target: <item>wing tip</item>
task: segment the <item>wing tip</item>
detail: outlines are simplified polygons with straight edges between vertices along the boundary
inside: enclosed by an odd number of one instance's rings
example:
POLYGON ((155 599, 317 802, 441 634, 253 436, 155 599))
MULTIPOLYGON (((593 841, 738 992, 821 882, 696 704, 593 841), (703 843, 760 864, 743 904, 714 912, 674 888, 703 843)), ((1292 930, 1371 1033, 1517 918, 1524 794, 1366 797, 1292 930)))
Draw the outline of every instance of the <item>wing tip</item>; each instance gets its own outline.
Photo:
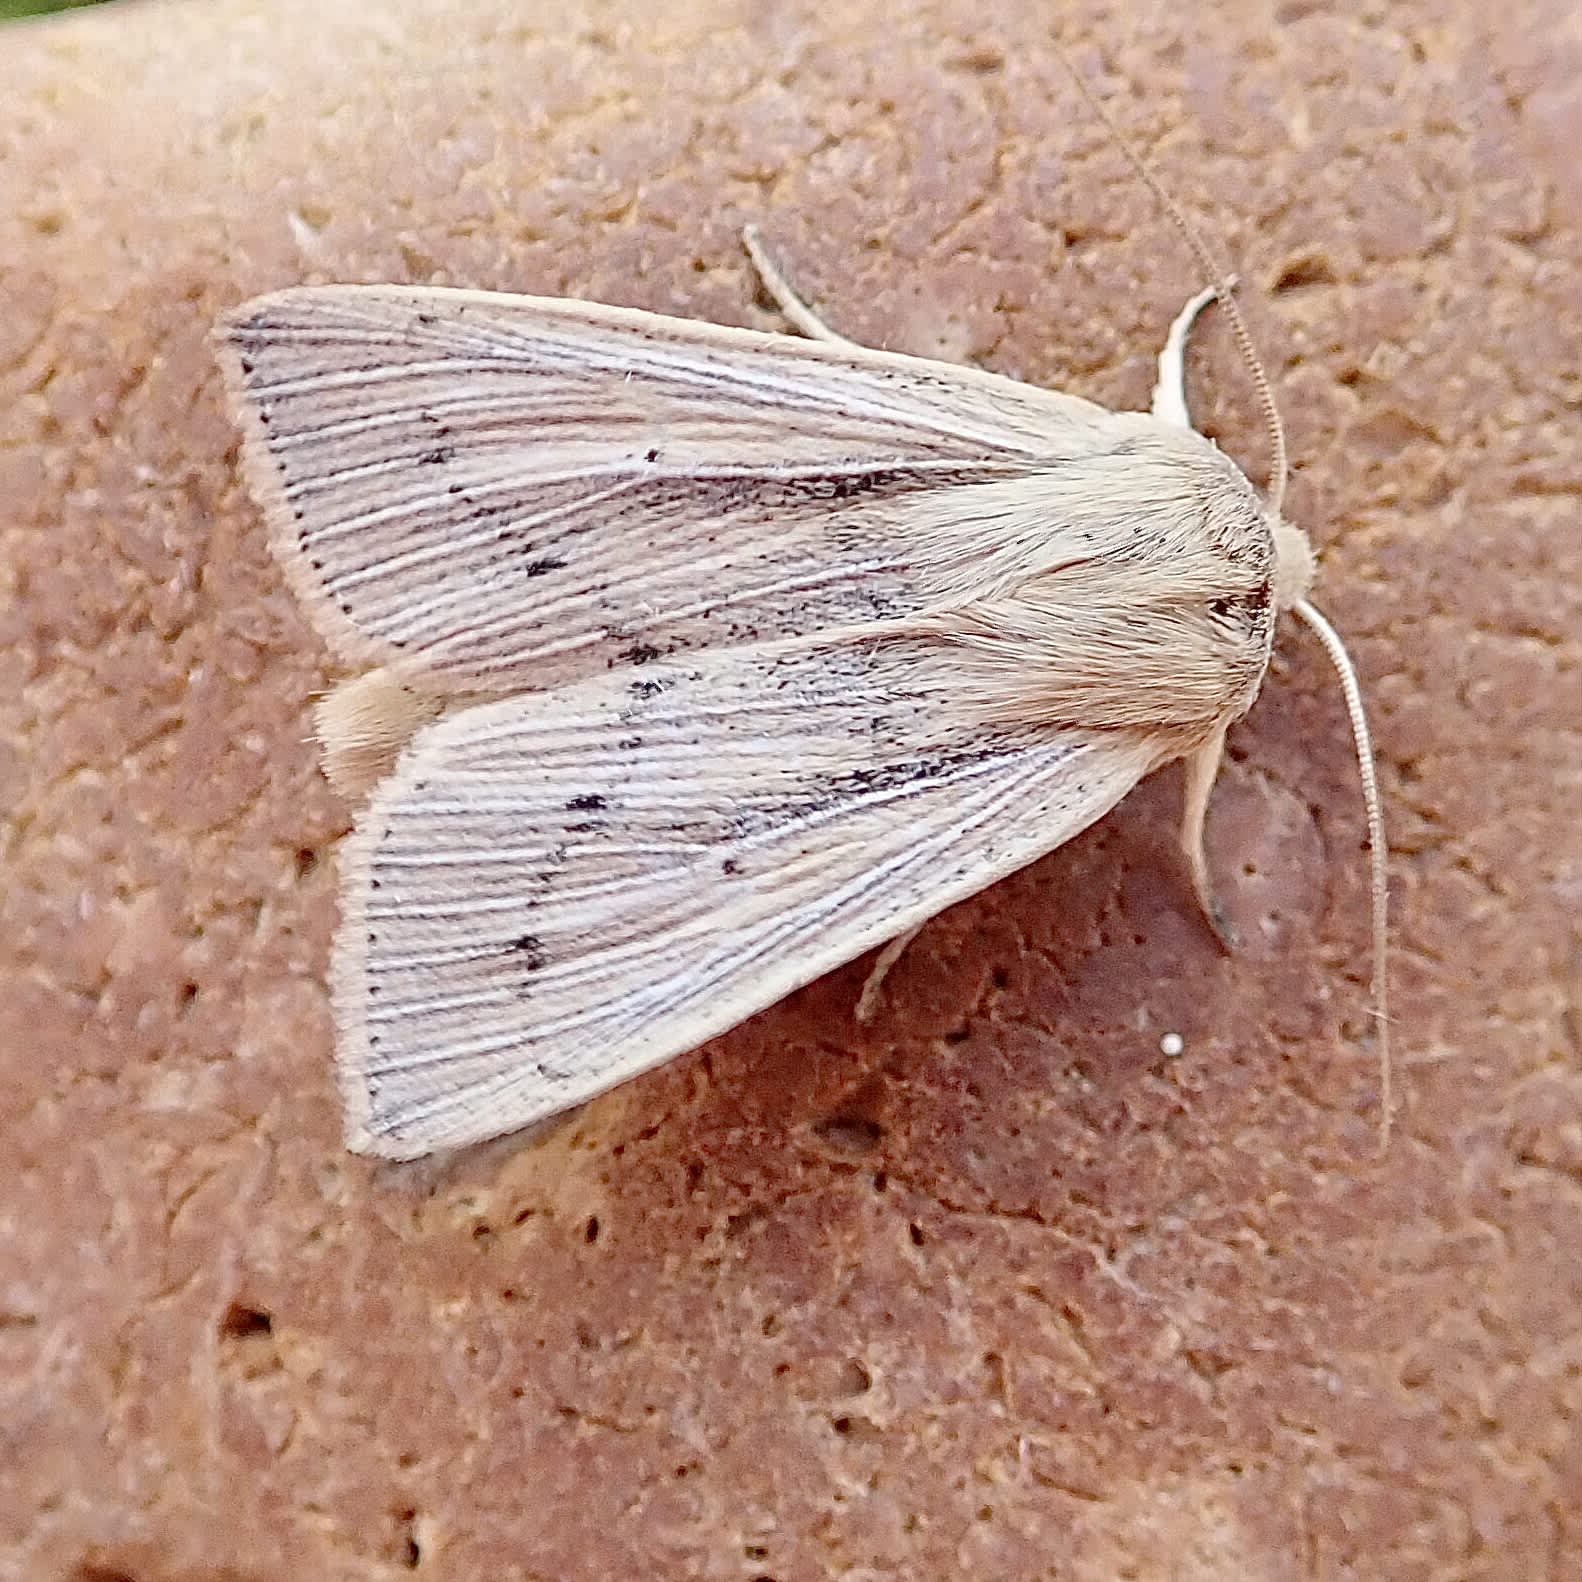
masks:
POLYGON ((359 630, 326 590, 302 542, 298 513, 286 495, 286 472, 271 450, 268 411, 258 392, 255 359, 249 356, 249 339, 266 307, 317 288, 291 287, 249 299, 219 316, 209 333, 210 346, 221 375, 226 406, 239 436, 238 469, 246 490, 262 515, 268 546, 293 595, 308 614, 314 629, 344 663, 357 666, 395 664, 400 657, 389 647, 359 630))
POLYGON ((365 908, 367 868, 378 820, 370 821, 365 808, 342 848, 340 895, 341 918, 332 950, 329 981, 334 1043, 335 1080, 341 1102, 343 1142, 350 1153, 401 1164, 458 1149, 482 1137, 458 1133, 455 1127, 423 1120, 402 1119, 393 1103, 381 1101, 381 1072, 365 1017, 367 960, 365 908))
POLYGON ((299 305, 328 289, 337 292, 360 289, 341 285, 326 287, 299 283, 275 288, 248 297, 219 311, 209 331, 209 341, 216 349, 224 371, 228 359, 234 358, 238 372, 246 374, 246 343, 249 337, 256 337, 272 319, 294 305, 299 305))
POLYGON ((396 1135, 379 1131, 371 1124, 355 1119, 348 1110, 343 1128, 343 1139, 347 1150, 358 1155, 396 1163, 409 1163, 441 1151, 445 1145, 421 1140, 407 1141, 396 1135))
POLYGON ((379 1111, 377 1091, 364 1062, 355 1052, 342 1049, 343 1034, 337 1017, 336 1077, 342 1104, 342 1131, 345 1147, 352 1153, 393 1162, 409 1162, 455 1146, 446 1139, 424 1134, 421 1126, 404 1128, 379 1111))

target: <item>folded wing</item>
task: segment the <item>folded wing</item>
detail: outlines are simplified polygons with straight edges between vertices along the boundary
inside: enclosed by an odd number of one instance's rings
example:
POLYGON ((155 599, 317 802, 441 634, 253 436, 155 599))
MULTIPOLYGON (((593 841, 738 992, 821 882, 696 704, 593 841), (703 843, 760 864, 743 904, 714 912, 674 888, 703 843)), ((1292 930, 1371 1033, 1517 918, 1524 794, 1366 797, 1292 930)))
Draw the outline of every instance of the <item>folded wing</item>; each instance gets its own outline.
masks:
MULTIPOLYGON (((293 289, 250 301, 222 326, 220 355, 244 428, 246 467, 292 585, 347 662, 390 664, 436 690, 503 691, 549 686, 661 655, 906 619, 938 603, 944 567, 958 596, 962 563, 976 552, 949 491, 984 491, 1009 486, 1022 498, 1029 475, 1123 447, 1144 420, 971 369, 570 301, 429 289, 331 286, 293 289)), ((1100 496, 1109 484, 1075 480, 1077 500, 1100 496)), ((1058 499, 1045 530, 1059 533, 1058 499)))
POLYGON ((334 971, 340 1062, 353 1147, 399 1158, 475 1141, 560 1111, 706 1040, 804 983, 1062 843, 1104 813, 1162 756, 1158 740, 1143 732, 981 731, 952 715, 950 666, 918 644, 793 653, 714 652, 463 709, 423 731, 365 810, 343 856, 345 906, 334 971))

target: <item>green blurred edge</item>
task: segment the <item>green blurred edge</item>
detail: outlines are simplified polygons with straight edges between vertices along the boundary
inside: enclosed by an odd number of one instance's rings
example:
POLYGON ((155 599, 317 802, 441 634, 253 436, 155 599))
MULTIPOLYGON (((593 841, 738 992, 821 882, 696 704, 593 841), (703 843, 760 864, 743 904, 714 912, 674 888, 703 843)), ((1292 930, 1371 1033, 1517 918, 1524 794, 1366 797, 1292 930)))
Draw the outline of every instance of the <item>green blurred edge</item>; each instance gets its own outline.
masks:
POLYGON ((0 23, 12 19, 37 15, 100 3, 100 0, 0 0, 0 23))

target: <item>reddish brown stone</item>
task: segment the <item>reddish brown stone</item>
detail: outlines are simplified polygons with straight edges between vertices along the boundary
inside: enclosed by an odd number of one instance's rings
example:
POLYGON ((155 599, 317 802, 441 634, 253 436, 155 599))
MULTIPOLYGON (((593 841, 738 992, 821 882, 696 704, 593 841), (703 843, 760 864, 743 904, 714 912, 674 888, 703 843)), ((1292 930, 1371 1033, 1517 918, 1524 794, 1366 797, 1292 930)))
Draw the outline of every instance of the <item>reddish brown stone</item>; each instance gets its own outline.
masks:
MULTIPOLYGON (((0 796, 6 839, 0 927, 0 1576, 71 1582, 453 1577, 742 1579, 1556 1579, 1582 1575, 1582 835, 1582 466, 1582 25, 1570 0, 1059 7, 1089 80, 1236 264, 1292 437, 1291 513, 1326 551, 1318 597, 1352 641, 1376 720, 1393 837, 1401 1110, 1394 1149, 1375 1159, 1361 817, 1340 699, 1313 643, 1289 632, 1214 805, 1213 855, 1246 948, 1224 960, 1198 922, 1171 844, 1177 777, 1144 787, 1092 834, 930 926, 893 975, 879 1022, 853 1030, 857 966, 590 1107, 533 1146, 507 1140, 443 1165, 380 1169, 341 1151, 323 981, 344 809, 317 774, 306 714, 327 660, 267 556, 203 337, 222 307, 298 279, 432 280, 580 295, 739 323, 767 323, 735 237, 753 219, 837 326, 869 342, 960 356, 1121 405, 1145 401, 1156 343, 1198 272, 1047 49, 1045 6, 661 0, 656 4, 211 3, 124 8, 0 30, 0 796)), ((1199 410, 1255 474, 1265 466, 1246 380, 1217 324, 1194 368, 1199 410)))

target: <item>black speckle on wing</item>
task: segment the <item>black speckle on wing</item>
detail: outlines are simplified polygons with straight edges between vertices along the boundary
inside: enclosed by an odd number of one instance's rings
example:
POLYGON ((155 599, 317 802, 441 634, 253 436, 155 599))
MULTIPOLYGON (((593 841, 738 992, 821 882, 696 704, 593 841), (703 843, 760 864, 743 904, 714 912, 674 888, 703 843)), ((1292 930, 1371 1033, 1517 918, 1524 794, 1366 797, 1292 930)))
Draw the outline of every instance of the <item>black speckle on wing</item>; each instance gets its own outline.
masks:
POLYGON ((510 949, 516 954, 524 970, 530 973, 542 969, 547 959, 541 938, 533 933, 523 933, 510 942, 510 949))

